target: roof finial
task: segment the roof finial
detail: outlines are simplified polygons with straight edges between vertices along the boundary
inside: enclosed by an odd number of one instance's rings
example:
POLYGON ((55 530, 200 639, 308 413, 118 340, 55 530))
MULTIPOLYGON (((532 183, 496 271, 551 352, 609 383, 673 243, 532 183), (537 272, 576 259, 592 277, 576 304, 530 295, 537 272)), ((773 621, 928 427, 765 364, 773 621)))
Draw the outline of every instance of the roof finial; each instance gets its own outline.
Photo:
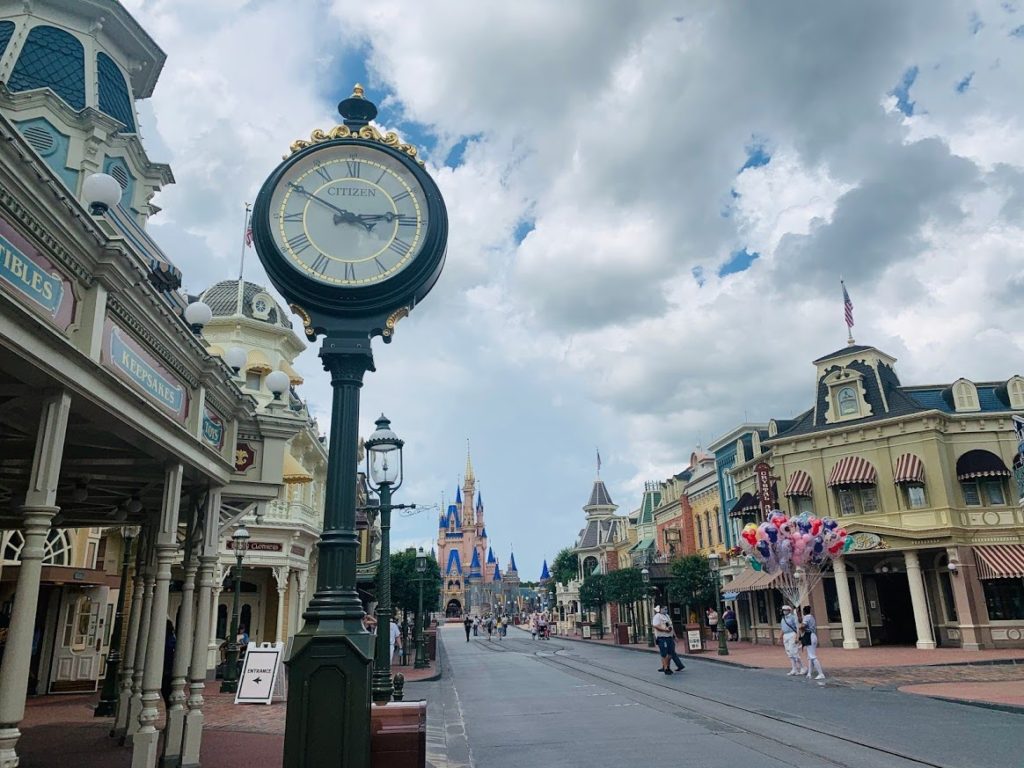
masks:
POLYGON ((366 125, 377 116, 377 106, 365 99, 363 87, 358 83, 354 85, 352 95, 339 103, 338 110, 342 117, 344 123, 349 129, 357 131, 366 125))

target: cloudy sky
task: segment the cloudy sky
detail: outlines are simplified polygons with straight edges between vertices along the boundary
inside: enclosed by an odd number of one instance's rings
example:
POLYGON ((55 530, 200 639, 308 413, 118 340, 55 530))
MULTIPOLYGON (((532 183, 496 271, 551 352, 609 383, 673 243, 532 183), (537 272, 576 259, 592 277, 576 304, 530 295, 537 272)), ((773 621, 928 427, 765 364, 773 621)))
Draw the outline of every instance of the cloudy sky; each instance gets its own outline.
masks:
MULTIPOLYGON (((171 163, 178 183, 161 192, 150 230, 182 269, 190 292, 237 275, 244 207, 294 139, 338 123, 336 105, 358 80, 382 109, 377 123, 419 146, 448 203, 450 224, 447 264, 439 284, 398 330, 394 344, 376 346, 377 369, 363 387, 362 433, 383 410, 407 442, 403 501, 434 505, 451 498, 464 466, 468 439, 487 510, 487 528, 503 567, 512 547, 524 578, 536 578, 542 560, 575 540, 601 448, 602 475, 623 512, 638 506, 641 484, 680 471, 693 451, 742 422, 792 417, 812 402, 814 358, 845 345, 840 277, 855 303, 855 339, 894 354, 903 383, 998 380, 1023 372, 1021 339, 1024 244, 1024 2, 709 2, 607 0, 480 2, 229 0, 124 0, 169 56, 154 96, 140 106, 150 158, 171 163)), ((299 360, 304 395, 326 429, 331 393, 312 347, 299 360)), ((403 546, 436 536, 436 514, 397 519, 393 538, 403 546)), ((254 252, 248 252, 246 279, 266 282, 254 252)))

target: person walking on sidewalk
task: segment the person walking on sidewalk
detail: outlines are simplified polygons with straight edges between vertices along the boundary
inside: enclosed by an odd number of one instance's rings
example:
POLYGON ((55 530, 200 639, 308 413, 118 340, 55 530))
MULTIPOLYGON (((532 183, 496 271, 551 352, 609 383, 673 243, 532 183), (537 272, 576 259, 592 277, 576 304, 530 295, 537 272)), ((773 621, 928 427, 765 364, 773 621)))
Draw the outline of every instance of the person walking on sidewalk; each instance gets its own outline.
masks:
POLYGON ((503 632, 504 626, 502 617, 499 616, 496 620, 496 631, 497 638, 500 642, 503 637, 503 632))
POLYGON ((811 607, 808 605, 803 607, 803 613, 802 630, 800 642, 807 654, 807 669, 806 674, 809 679, 812 675, 812 671, 816 671, 815 680, 824 680, 825 678, 820 662, 817 657, 818 642, 816 621, 811 611, 811 607))
POLYGON ((471 617, 467 614, 465 617, 463 622, 466 636, 466 641, 469 642, 470 640, 470 634, 473 627, 473 621, 471 617))
POLYGON ((803 674, 800 655, 800 648, 798 640, 798 633, 799 621, 793 613, 792 607, 785 604, 782 608, 782 617, 780 625, 785 652, 791 663, 791 670, 787 675, 792 676, 803 674))
POLYGON ((495 625, 493 616, 487 616, 485 620, 485 627, 488 637, 488 641, 491 641, 493 637, 493 633, 495 625))
POLYGON ((473 618, 473 636, 479 636, 480 619, 478 616, 473 618))
POLYGON ((675 662, 677 671, 681 671, 685 666, 676 652, 675 647, 674 631, 669 616, 663 611, 661 606, 655 606, 655 613, 652 619, 652 626, 655 632, 657 645, 661 659, 661 667, 660 671, 666 675, 674 674, 670 667, 670 660, 675 662))
POLYGON ((710 629, 712 639, 717 640, 718 634, 719 615, 715 608, 709 608, 707 612, 707 622, 710 629))
POLYGON ((738 624, 736 614, 732 607, 728 607, 723 613, 722 618, 726 631, 728 632, 730 641, 738 641, 738 624))

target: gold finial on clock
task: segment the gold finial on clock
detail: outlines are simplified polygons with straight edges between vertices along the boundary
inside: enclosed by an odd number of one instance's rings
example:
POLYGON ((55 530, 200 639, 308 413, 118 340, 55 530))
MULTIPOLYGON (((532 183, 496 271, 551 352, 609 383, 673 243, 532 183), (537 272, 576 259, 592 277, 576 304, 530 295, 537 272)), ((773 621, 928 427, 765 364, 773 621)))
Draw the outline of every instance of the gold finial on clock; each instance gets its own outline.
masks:
POLYGON ((362 85, 357 83, 353 86, 352 98, 364 98, 364 89, 362 85))

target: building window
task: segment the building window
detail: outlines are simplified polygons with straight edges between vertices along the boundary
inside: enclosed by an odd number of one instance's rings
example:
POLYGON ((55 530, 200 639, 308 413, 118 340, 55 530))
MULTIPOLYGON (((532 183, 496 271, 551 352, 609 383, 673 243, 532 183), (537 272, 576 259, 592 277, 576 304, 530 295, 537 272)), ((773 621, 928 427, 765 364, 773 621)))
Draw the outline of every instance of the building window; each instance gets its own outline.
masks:
POLYGON ((704 547, 704 538, 703 531, 702 522, 699 517, 695 519, 695 525, 697 533, 698 541, 698 548, 703 549, 704 547))
MULTIPOLYGON (((836 582, 834 577, 822 579, 822 584, 824 588, 828 621, 831 623, 839 623, 841 619, 836 582)), ((848 582, 853 611, 853 619, 855 623, 860 622, 861 619, 854 578, 848 576, 848 582)))
POLYGON ((261 377, 258 372, 247 372, 246 377, 246 387, 249 389, 258 391, 260 389, 261 377))
MULTIPOLYGON (((50 529, 44 543, 42 565, 67 566, 71 564, 71 540, 66 530, 50 529)), ((21 552, 24 546, 24 537, 20 530, 11 531, 0 557, 0 561, 11 563, 21 563, 21 552)))
POLYGON ((994 479, 980 480, 960 481, 965 504, 969 506, 984 506, 1006 505, 1006 500, 1003 480, 994 479))
POLYGON ((84 47, 78 39, 66 31, 48 26, 37 26, 31 30, 6 85, 13 92, 49 88, 76 111, 85 108, 84 47))
POLYGON ((724 540, 723 535, 721 514, 720 516, 719 511, 716 507, 715 512, 715 516, 716 526, 718 541, 721 544, 724 540))
POLYGON ((101 51, 97 56, 98 87, 99 105, 100 110, 124 124, 128 133, 135 133, 135 126, 132 104, 128 89, 123 75, 113 59, 101 51))
POLYGON ((844 387, 837 393, 838 409, 840 416, 854 415, 859 412, 858 396, 852 387, 844 387))
POLYGON ((914 509, 927 507, 927 500, 923 484, 905 484, 904 488, 907 506, 911 509, 914 509))
POLYGON ((982 581, 986 604, 990 620, 1019 620, 1024 619, 1024 579, 993 579, 982 581))
POLYGON ((861 514, 867 514, 879 511, 877 488, 873 485, 865 485, 863 486, 848 486, 836 488, 837 499, 840 512, 842 516, 861 514))
POLYGON ((807 496, 800 496, 798 497, 794 497, 794 502, 796 509, 796 514, 799 515, 806 512, 809 515, 813 514, 813 505, 812 498, 807 496))
POLYGON ((705 528, 707 532, 708 545, 712 546, 716 543, 713 539, 712 534, 711 515, 709 510, 704 513, 705 528))

